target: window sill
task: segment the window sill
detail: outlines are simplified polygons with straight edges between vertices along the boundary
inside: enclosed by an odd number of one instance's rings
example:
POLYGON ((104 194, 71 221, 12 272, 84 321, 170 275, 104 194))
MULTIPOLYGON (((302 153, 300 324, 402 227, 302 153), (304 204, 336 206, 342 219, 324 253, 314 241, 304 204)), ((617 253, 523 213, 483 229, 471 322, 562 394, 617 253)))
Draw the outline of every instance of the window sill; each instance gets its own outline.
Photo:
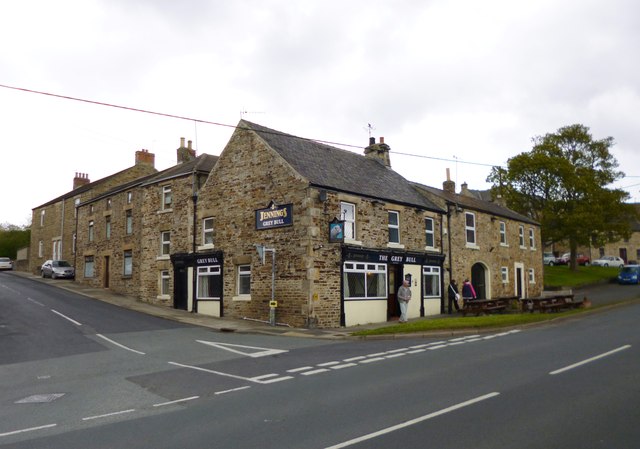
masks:
POLYGON ((387 242, 387 247, 391 248, 404 249, 405 247, 405 245, 399 243, 389 242, 388 244, 387 242))
POLYGON ((155 213, 158 215, 168 213, 169 213, 173 212, 173 208, 168 208, 170 209, 165 209, 159 210, 155 213))
POLYGON ((424 251, 434 252, 438 252, 440 251, 439 248, 434 247, 430 247, 428 246, 424 248, 426 250, 424 251))
POLYGON ((251 301, 251 295, 238 295, 232 297, 232 301, 247 302, 251 301))
POLYGON ((469 249, 478 250, 480 250, 480 247, 475 244, 466 243, 465 247, 469 249))
POLYGON ((361 246, 363 245, 362 241, 359 241, 351 239, 345 238, 344 241, 345 244, 348 244, 361 246))
POLYGON ((170 260, 170 255, 160 255, 162 256, 157 256, 156 259, 158 261, 166 260, 170 260))
POLYGON ((509 248, 509 245, 505 243, 500 243, 501 248, 502 247, 509 248))
POLYGON ((197 247, 197 251, 200 251, 214 249, 215 247, 215 245, 213 244, 206 244, 197 247))
POLYGON ((158 295, 157 294, 156 299, 163 300, 169 300, 171 299, 170 295, 158 295))

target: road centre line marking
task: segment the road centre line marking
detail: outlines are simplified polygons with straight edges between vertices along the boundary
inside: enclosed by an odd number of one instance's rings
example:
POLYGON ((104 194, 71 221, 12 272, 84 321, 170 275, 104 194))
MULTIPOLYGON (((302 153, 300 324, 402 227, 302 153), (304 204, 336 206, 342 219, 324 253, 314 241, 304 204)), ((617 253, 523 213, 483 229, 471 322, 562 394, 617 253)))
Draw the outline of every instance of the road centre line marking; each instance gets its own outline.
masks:
POLYGON ((345 362, 350 362, 362 360, 366 358, 365 356, 356 356, 358 357, 353 357, 342 360, 345 362))
POLYGON ((131 413, 135 411, 135 409, 130 409, 126 410, 100 415, 82 418, 83 421, 93 420, 108 417, 124 414, 131 413))
POLYGON ((387 352, 378 352, 380 353, 369 354, 365 357, 377 357, 387 354, 387 352))
POLYGON ((142 355, 145 355, 145 353, 128 347, 117 342, 101 334, 97 334, 95 335, 109 342, 114 345, 126 350, 142 355))
POLYGON ((406 356, 406 353, 399 353, 395 354, 391 354, 384 357, 388 359, 391 358, 395 358, 399 357, 406 356))
POLYGON ((69 321, 78 326, 82 326, 82 324, 63 314, 53 309, 50 309, 52 312, 56 314, 69 321))
POLYGON ((318 367, 322 367, 336 365, 340 364, 342 362, 336 361, 330 361, 332 362, 327 362, 319 364, 317 364, 318 367))
POLYGON ((279 376, 279 374, 273 373, 269 374, 267 374, 259 376, 252 377, 252 379, 257 380, 261 380, 265 379, 279 376))
POLYGON ((446 408, 393 426, 347 441, 325 448, 326 449, 340 449, 390 433, 422 422, 454 411, 480 402, 497 396, 501 393, 493 392, 446 408))
POLYGON ((311 366, 304 366, 306 367, 301 367, 287 370, 288 373, 294 373, 302 371, 304 371, 314 368, 311 366))
POLYGON ((557 370, 553 371, 548 374, 555 375, 578 367, 589 363, 608 356, 621 351, 631 348, 631 345, 625 345, 608 352, 599 355, 583 361, 574 364, 557 370))
POLYGON ((430 350, 434 350, 444 348, 450 345, 446 344, 441 344, 443 345, 434 346, 427 348, 430 350))
POLYGON ((407 354, 415 354, 423 352, 426 352, 426 349, 414 349, 416 350, 408 351, 407 354))
POLYGON ((449 343, 448 346, 452 346, 465 344, 469 341, 466 340, 465 341, 461 341, 453 342, 449 343))
POLYGON ((264 384, 268 384, 275 383, 287 380, 293 379, 295 377, 289 376, 283 376, 285 377, 280 377, 263 381, 260 383, 264 384))
POLYGON ((58 425, 56 424, 50 424, 46 425, 35 427, 6 432, 4 433, 0 433, 0 437, 8 436, 34 431, 55 427, 58 425))
POLYGON ((301 373, 301 375, 307 376, 309 375, 313 375, 321 373, 330 371, 331 370, 327 369, 322 368, 324 369, 319 369, 311 371, 309 371, 301 373))
POLYGON ((40 303, 40 302, 28 297, 27 300, 33 303, 42 307, 45 307, 44 304, 40 303))
POLYGON ((371 363, 373 362, 385 360, 385 358, 383 357, 378 357, 376 358, 371 358, 364 360, 363 360, 358 363, 363 364, 371 363))
POLYGON ((153 407, 158 407, 176 404, 189 401, 194 400, 199 398, 199 396, 191 396, 193 397, 189 397, 172 401, 165 402, 163 403, 153 404, 153 407))
POLYGON ((332 365, 331 369, 336 370, 350 367, 357 366, 357 364, 355 363, 349 363, 345 364, 333 366, 332 365))
POLYGON ((227 390, 225 390, 213 393, 216 395, 226 394, 232 392, 238 391, 246 389, 251 388, 250 386, 244 386, 240 387, 227 390))
POLYGON ((391 354, 399 352, 404 352, 408 350, 410 348, 398 348, 400 349, 391 350, 386 352, 387 354, 391 354))

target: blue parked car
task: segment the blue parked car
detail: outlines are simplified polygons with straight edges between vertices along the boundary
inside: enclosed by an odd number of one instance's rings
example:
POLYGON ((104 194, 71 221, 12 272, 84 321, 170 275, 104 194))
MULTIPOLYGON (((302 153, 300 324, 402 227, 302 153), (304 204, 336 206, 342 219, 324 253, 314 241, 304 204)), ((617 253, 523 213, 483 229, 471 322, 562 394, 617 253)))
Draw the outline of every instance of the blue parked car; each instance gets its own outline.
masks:
POLYGON ((622 267, 618 275, 618 280, 619 284, 640 284, 640 265, 627 265, 622 267))

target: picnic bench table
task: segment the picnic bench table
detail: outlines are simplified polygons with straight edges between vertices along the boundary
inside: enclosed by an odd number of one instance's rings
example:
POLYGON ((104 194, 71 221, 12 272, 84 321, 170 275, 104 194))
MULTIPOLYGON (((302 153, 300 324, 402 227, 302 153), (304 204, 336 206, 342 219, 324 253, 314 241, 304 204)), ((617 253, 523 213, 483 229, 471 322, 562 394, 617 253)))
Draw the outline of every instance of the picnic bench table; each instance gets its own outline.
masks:
POLYGON ((508 307, 510 298, 495 298, 497 299, 471 300, 467 300, 461 310, 464 317, 468 313, 473 313, 477 316, 483 313, 502 312, 508 307))
POLYGON ((561 294, 563 295, 558 295, 543 297, 534 297, 521 299, 521 311, 528 311, 532 313, 536 310, 542 312, 557 312, 561 310, 576 308, 582 306, 582 301, 574 301, 574 294, 561 294))

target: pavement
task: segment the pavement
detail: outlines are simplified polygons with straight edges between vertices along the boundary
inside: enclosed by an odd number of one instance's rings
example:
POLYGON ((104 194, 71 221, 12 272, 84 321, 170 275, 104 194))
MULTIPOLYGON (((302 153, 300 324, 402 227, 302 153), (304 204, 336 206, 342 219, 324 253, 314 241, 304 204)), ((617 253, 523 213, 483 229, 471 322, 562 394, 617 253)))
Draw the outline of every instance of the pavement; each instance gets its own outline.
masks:
MULTIPOLYGON (((349 327, 315 329, 317 328, 295 328, 284 325, 271 326, 268 322, 250 319, 241 319, 226 317, 214 317, 154 304, 150 304, 133 297, 119 294, 103 288, 96 288, 71 280, 43 278, 27 272, 13 270, 7 273, 43 283, 91 298, 150 315, 192 325, 204 327, 223 332, 233 332, 330 339, 345 339, 351 337, 353 332, 390 326, 393 322, 387 322, 349 327)), ((575 290, 576 299, 589 298, 593 305, 604 305, 616 303, 622 300, 637 299, 640 295, 640 289, 635 289, 631 286, 620 286, 616 284, 609 284, 596 286, 575 290)), ((455 335, 468 333, 469 330, 427 332, 420 333, 431 336, 442 335, 455 335)), ((416 337, 416 334, 401 333, 379 336, 386 339, 416 337)), ((438 315, 431 317, 416 319, 421 320, 432 318, 455 317, 459 315, 438 315)))

